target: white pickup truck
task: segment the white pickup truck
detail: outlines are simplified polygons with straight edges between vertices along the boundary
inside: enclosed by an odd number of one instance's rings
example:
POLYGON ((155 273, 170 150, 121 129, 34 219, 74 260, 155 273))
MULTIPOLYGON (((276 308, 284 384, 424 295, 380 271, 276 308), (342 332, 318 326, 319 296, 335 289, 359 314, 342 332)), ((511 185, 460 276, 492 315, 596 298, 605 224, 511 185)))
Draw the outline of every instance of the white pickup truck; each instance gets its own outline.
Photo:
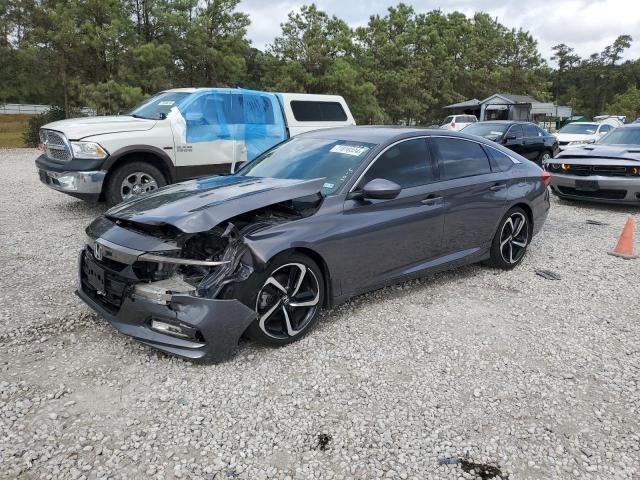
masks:
POLYGON ((240 89, 216 88, 184 88, 164 91, 152 97, 133 109, 127 115, 76 118, 50 123, 40 129, 41 154, 36 161, 41 181, 51 188, 81 198, 91 200, 105 200, 111 205, 169 184, 203 175, 233 172, 237 165, 253 159, 273 146, 295 135, 314 129, 355 125, 353 117, 344 99, 340 96, 286 93, 272 93, 240 89))

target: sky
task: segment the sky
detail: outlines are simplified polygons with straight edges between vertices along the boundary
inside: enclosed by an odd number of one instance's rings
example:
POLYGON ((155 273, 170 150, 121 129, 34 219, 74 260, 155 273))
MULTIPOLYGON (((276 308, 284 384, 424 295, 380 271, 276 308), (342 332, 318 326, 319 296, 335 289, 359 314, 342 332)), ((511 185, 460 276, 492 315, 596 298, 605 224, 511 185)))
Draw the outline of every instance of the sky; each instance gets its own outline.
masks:
MULTIPOLYGON (((627 34, 638 36, 624 57, 628 59, 640 57, 640 0, 449 0, 445 2, 429 0, 403 0, 420 13, 440 8, 443 12, 460 11, 469 16, 478 11, 485 11, 509 28, 522 28, 529 31, 538 42, 540 52, 548 61, 552 55, 551 46, 564 43, 575 49, 576 53, 587 58, 591 53, 600 52, 620 35, 627 34)), ((248 30, 248 37, 256 48, 263 49, 281 32, 280 24, 286 21, 288 12, 300 9, 301 5, 314 3, 310 0, 242 0, 238 8, 249 15, 252 23, 248 30)), ((366 25, 370 15, 386 13, 388 7, 399 4, 400 0, 314 0, 318 8, 345 21, 352 27, 366 25)))

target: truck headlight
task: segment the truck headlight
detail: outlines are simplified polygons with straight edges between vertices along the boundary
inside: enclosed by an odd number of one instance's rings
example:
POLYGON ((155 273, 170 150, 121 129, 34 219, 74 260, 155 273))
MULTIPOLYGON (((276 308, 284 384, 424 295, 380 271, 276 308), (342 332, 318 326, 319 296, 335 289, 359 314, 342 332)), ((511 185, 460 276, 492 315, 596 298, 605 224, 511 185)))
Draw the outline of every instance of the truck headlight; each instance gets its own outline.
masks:
POLYGON ((104 159, 108 154, 106 150, 102 148, 99 144, 92 142, 71 142, 72 149, 74 158, 81 159, 104 159))

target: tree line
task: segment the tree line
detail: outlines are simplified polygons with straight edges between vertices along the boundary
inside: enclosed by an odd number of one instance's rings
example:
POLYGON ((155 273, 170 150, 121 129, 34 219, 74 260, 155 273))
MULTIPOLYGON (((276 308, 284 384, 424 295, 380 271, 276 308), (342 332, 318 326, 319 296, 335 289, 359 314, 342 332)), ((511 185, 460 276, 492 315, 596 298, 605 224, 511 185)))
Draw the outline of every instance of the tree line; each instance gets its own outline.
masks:
POLYGON ((447 13, 437 10, 419 14, 405 3, 389 8, 385 15, 372 15, 366 25, 354 29, 338 17, 329 15, 312 4, 290 13, 277 38, 263 51, 252 47, 246 35, 251 19, 238 8, 239 0, 0 0, 0 102, 46 103, 59 106, 68 117, 84 106, 95 108, 101 115, 124 111, 151 94, 171 87, 236 86, 273 91, 343 94, 359 123, 405 123, 430 124, 444 116, 443 106, 471 98, 481 99, 498 92, 532 95, 539 100, 571 105, 578 112, 589 115, 604 113, 640 115, 640 60, 621 60, 632 39, 623 34, 613 44, 587 58, 581 58, 565 43, 554 47, 555 68, 551 68, 539 53, 536 39, 525 30, 510 29, 484 12, 468 17, 459 12, 447 13))

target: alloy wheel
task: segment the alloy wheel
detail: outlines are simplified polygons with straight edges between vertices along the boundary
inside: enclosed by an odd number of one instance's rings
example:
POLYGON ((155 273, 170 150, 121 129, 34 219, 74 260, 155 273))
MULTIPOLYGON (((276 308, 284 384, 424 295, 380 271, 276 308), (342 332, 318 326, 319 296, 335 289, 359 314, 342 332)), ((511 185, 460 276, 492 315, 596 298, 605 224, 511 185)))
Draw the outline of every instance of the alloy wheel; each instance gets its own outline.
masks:
POLYGON ((524 214, 520 212, 514 212, 504 222, 501 230, 500 239, 500 252, 504 261, 510 264, 515 264, 519 262, 525 253, 529 238, 528 220, 524 214))
POLYGON ((156 179, 147 173, 143 172, 134 172, 124 178, 121 184, 120 192, 123 201, 152 191, 157 189, 158 185, 156 179))
POLYGON ((256 301, 256 311, 260 329, 268 336, 278 339, 285 339, 296 336, 304 330, 313 319, 319 306, 320 290, 318 280, 312 270, 301 263, 288 263, 277 268, 267 279, 258 293, 256 301))

